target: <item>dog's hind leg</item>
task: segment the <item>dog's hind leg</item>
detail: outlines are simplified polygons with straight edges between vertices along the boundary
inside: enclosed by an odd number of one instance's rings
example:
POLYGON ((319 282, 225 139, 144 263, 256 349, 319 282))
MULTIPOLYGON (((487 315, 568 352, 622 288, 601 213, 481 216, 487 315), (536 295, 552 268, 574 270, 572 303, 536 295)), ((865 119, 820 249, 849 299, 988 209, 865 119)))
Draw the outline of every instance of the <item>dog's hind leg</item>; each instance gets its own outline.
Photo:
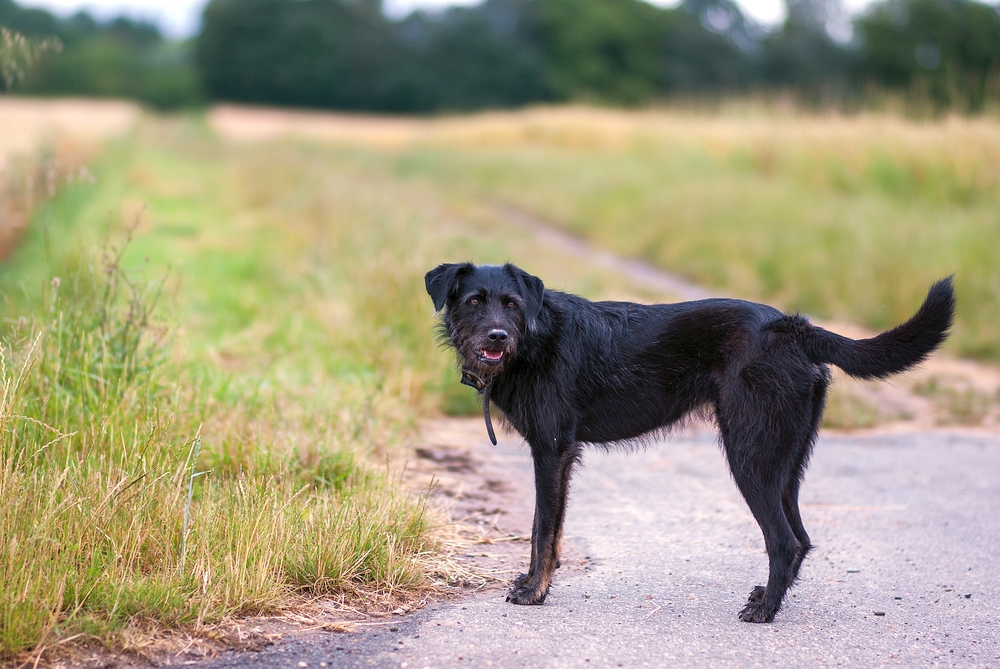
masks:
POLYGON ((799 481, 798 476, 794 476, 782 493, 782 504, 785 516, 798 543, 799 547, 792 564, 791 580, 789 586, 797 580, 799 571, 803 561, 812 547, 810 539, 802 523, 798 505, 799 481))
MULTIPOLYGON (((763 412, 745 413, 759 398, 744 396, 737 405, 742 409, 741 415, 729 416, 722 410, 717 413, 726 454, 734 480, 762 530, 769 561, 769 575, 766 587, 755 587, 739 616, 745 622, 771 622, 779 609, 787 589, 792 585, 796 569, 806 549, 797 536, 787 515, 785 504, 785 491, 797 492, 797 487, 789 485, 794 478, 795 455, 800 454, 798 438, 805 430, 789 429, 789 423, 763 412)), ((766 402, 767 407, 781 406, 781 402, 766 402)))
MULTIPOLYGON (((802 522, 799 510, 798 499, 800 480, 807 457, 803 457, 802 462, 791 475, 781 495, 781 503, 785 518, 798 544, 799 548, 792 561, 790 585, 796 581, 802 562, 812 547, 811 542, 802 522)), ((765 586, 754 586, 748 598, 748 603, 755 603, 763 601, 766 590, 765 586)))
POLYGON ((558 566, 561 537, 570 480, 573 467, 579 459, 580 447, 574 443, 565 443, 557 451, 532 447, 535 469, 536 502, 532 538, 532 558, 528 573, 520 575, 515 581, 506 601, 517 604, 540 604, 544 602, 555 570, 558 566))
POLYGON ((819 429, 830 381, 830 374, 827 368, 817 366, 814 370, 815 375, 812 389, 810 422, 806 433, 800 436, 794 466, 782 496, 782 503, 786 517, 796 538, 802 547, 793 565, 792 581, 797 580, 800 567, 805 557, 812 548, 812 544, 802 522, 798 503, 799 489, 819 429))
POLYGON ((764 534, 765 545, 769 560, 769 579, 762 592, 759 586, 754 589, 748 602, 738 617, 745 622, 771 622, 780 607, 786 591, 792 585, 794 567, 802 548, 795 536, 785 516, 779 493, 773 489, 760 490, 749 480, 745 472, 733 474, 764 534))

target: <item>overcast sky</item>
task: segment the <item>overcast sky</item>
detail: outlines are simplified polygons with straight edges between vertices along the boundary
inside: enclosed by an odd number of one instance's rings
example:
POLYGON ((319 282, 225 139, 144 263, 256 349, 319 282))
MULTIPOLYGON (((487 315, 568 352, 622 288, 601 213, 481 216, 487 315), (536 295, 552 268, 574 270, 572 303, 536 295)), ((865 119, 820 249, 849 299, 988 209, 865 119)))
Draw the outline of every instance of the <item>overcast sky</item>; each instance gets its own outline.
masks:
MULTIPOLYGON (((155 21, 166 34, 172 37, 187 37, 197 32, 201 11, 208 0, 16 0, 20 5, 43 7, 61 16, 68 16, 84 8, 101 19, 125 14, 131 17, 155 21)), ((765 24, 777 24, 784 19, 784 0, 736 0, 747 14, 765 24)), ((384 7, 391 16, 402 16, 417 7, 434 8, 452 4, 474 4, 479 0, 384 0, 384 7)), ((856 11, 866 5, 869 0, 846 0, 844 4, 850 11, 856 11)), ((666 6, 678 4, 680 0, 649 0, 654 3, 666 6)))

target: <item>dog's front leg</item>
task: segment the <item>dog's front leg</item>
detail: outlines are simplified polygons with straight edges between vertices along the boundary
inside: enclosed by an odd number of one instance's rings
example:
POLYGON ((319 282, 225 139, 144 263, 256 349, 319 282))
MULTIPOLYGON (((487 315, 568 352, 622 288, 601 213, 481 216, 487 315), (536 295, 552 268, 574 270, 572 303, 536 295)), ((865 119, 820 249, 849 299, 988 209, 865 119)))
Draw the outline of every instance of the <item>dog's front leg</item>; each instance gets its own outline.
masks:
POLYGON ((536 501, 532 537, 531 562, 528 573, 517 578, 506 600, 516 604, 542 604, 547 594, 554 574, 559 562, 559 553, 566 502, 572 469, 579 456, 579 448, 573 443, 566 443, 559 447, 553 442, 553 447, 545 448, 532 447, 535 475, 536 501))
POLYGON ((531 550, 529 568, 528 573, 523 573, 516 577, 513 583, 514 590, 525 585, 532 577, 535 571, 537 560, 537 533, 538 523, 537 519, 538 513, 536 503, 535 514, 533 519, 531 537, 531 550))

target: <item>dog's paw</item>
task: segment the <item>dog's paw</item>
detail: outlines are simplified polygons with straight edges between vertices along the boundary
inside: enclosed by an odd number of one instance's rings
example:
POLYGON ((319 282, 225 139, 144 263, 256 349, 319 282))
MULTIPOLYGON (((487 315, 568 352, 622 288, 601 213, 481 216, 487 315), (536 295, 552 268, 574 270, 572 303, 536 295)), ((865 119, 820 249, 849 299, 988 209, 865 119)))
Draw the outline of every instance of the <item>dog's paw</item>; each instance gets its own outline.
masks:
POLYGON ((762 602, 749 601, 744 607, 739 614, 739 619, 744 622, 753 623, 771 623, 776 612, 767 610, 762 602))
POLYGON ((516 581, 514 587, 507 596, 506 601, 518 605, 539 605, 543 603, 547 595, 547 591, 542 591, 538 588, 525 584, 518 584, 516 581))
POLYGON ((753 588, 748 598, 748 603, 752 603, 761 602, 763 599, 765 591, 765 587, 758 585, 753 588))

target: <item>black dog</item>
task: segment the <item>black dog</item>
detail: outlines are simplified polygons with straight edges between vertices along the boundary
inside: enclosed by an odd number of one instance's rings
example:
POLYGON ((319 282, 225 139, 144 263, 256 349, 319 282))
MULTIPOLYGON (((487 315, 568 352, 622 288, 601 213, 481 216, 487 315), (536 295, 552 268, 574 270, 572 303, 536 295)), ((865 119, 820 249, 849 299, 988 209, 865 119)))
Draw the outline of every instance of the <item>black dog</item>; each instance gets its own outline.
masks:
POLYGON ((860 379, 882 378, 917 365, 944 340, 952 321, 955 303, 950 277, 933 285, 918 312, 904 324, 868 340, 852 340, 811 325, 804 317, 786 315, 765 305, 730 299, 713 299, 673 304, 647 305, 623 302, 596 302, 544 288, 542 281, 514 266, 481 266, 444 263, 426 274, 425 283, 437 311, 445 306, 441 336, 456 349, 463 368, 463 382, 480 388, 529 444, 534 461, 536 500, 529 571, 516 579, 507 600, 516 604, 542 604, 557 566, 569 481, 584 443, 608 445, 639 440, 658 434, 694 410, 708 408, 713 412, 733 477, 762 530, 769 559, 768 585, 754 587, 739 617, 746 622, 771 622, 811 546, 798 511, 798 490, 818 429, 830 380, 829 363, 860 379))

